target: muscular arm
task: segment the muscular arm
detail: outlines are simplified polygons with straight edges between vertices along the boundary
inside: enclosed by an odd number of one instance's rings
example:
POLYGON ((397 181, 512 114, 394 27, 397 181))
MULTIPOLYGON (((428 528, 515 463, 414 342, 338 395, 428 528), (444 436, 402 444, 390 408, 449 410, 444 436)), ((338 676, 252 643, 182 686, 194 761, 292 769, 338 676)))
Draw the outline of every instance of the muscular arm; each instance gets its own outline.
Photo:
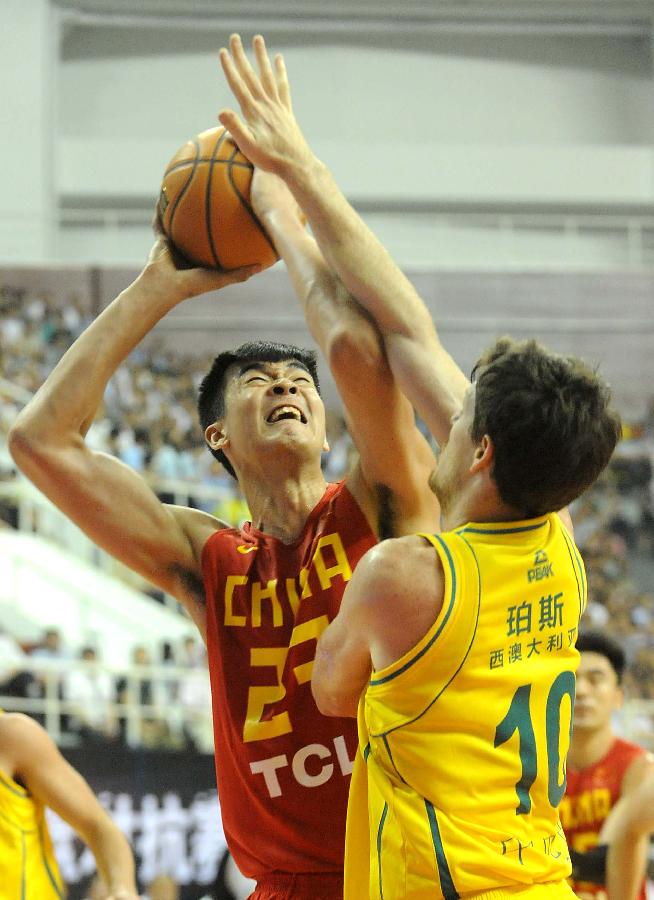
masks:
POLYGON ((178 597, 198 620, 193 577, 199 573, 198 555, 201 542, 217 525, 205 514, 164 506, 135 472, 115 458, 90 450, 84 438, 100 403, 107 383, 121 362, 167 312, 187 298, 248 276, 249 272, 220 273, 198 270, 177 271, 164 240, 158 239, 146 266, 135 282, 119 295, 74 343, 24 410, 20 413, 9 435, 9 447, 18 466, 41 490, 97 544, 154 583, 178 597))
POLYGON ((414 288, 378 240, 346 200, 327 168, 315 157, 306 142, 292 113, 289 88, 281 56, 276 58, 274 72, 270 64, 262 38, 255 38, 254 44, 259 70, 258 76, 249 65, 238 36, 230 40, 230 53, 221 50, 221 62, 229 84, 240 105, 245 123, 231 110, 223 110, 219 120, 230 131, 245 154, 257 165, 282 177, 309 220, 316 239, 330 266, 342 281, 345 287, 369 313, 382 334, 391 367, 399 385, 440 442, 448 437, 451 415, 460 408, 468 381, 441 343, 428 310, 414 288))
POLYGON ((609 900, 634 900, 638 897, 645 873, 650 836, 654 833, 654 762, 649 755, 634 761, 625 774, 620 799, 607 818, 598 841, 608 845, 606 886, 609 900))
POLYGON ((315 240, 308 234, 298 216, 296 204, 284 184, 277 177, 256 170, 252 191, 253 205, 285 263, 295 291, 312 334, 329 365, 344 403, 349 427, 359 454, 359 465, 349 480, 350 487, 379 534, 392 523, 378 521, 378 503, 376 494, 381 484, 391 491, 394 516, 391 533, 398 534, 436 528, 439 504, 425 485, 435 463, 431 447, 416 427, 413 408, 398 388, 389 367, 379 333, 370 318, 352 298, 340 280, 330 270, 315 240))
POLYGON ((347 586, 339 612, 318 641, 312 676, 312 692, 322 714, 340 716, 356 716, 360 697, 368 682, 372 669, 379 670, 393 663, 411 649, 426 633, 436 619, 442 605, 443 583, 442 569, 436 553, 417 535, 382 542, 364 555, 347 586))
POLYGON ((98 801, 81 775, 67 763, 43 728, 27 716, 14 714, 1 717, 0 722, 0 756, 13 778, 21 782, 37 800, 53 810, 72 827, 93 852, 98 869, 109 892, 110 900, 136 900, 137 894, 132 853, 126 838, 113 822, 98 801))

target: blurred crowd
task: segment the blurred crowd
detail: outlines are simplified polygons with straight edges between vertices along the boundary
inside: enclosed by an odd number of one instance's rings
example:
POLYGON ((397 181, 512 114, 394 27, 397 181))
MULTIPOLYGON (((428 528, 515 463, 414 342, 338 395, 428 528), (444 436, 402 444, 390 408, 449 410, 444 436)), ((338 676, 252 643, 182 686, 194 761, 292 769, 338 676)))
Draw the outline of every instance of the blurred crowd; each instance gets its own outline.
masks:
MULTIPOLYGON (((205 648, 199 640, 189 636, 179 643, 164 642, 159 649, 158 658, 144 645, 134 645, 129 668, 124 671, 111 671, 103 664, 101 649, 90 644, 77 649, 66 646, 57 627, 46 628, 39 640, 33 643, 19 643, 10 632, 0 627, 0 706, 8 710, 23 710, 22 700, 56 700, 59 719, 59 731, 67 743, 100 743, 113 742, 152 749, 213 751, 210 715, 211 703, 205 648)), ((45 723, 43 712, 35 712, 36 718, 45 723)))
MULTIPOLYGON (((654 398, 642 421, 629 423, 612 465, 597 484, 573 506, 576 537, 588 569, 589 605, 584 621, 590 626, 605 628, 625 644, 630 664, 627 688, 631 696, 654 700, 654 398)), ((249 515, 236 482, 206 450, 196 416, 196 388, 212 362, 209 358, 183 354, 157 338, 139 346, 109 384, 103 410, 88 436, 94 447, 114 454, 148 478, 163 500, 173 499, 175 483, 185 482, 193 504, 237 525, 249 515), (212 488, 211 500, 205 499, 201 487, 212 488)), ((1 376, 21 388, 33 393, 91 318, 81 297, 73 296, 57 306, 46 293, 34 294, 22 288, 0 288, 0 342, 3 350, 1 376)), ((328 434, 331 452, 323 459, 327 480, 337 480, 350 468, 353 447, 339 411, 328 411, 328 434)), ((167 699, 153 696, 147 679, 105 683, 98 677, 93 689, 119 703, 136 691, 138 701, 157 707, 167 699)), ((143 732, 142 741, 182 746, 195 739, 180 726, 155 716, 143 732)), ((6 394, 0 401, 0 431, 7 432, 22 403, 6 394)), ((177 683, 170 689, 188 707, 207 687, 190 683, 177 683)), ((62 694, 72 697, 91 689, 80 676, 61 683, 62 694)), ((14 690, 39 690, 16 671, 8 679, 6 670, 0 677, 5 686, 14 678, 14 690)), ((120 724, 101 720, 83 723, 84 727, 104 733, 108 727, 120 738, 120 724)), ((133 647, 134 664, 145 669, 152 663, 145 647, 133 647)), ((84 662, 97 666, 97 648, 76 648, 84 662)), ((165 663, 176 654, 163 648, 158 663, 165 663)), ((33 654, 47 650, 43 645, 31 649, 33 654)), ((6 633, 0 640, 12 640, 6 633)))
MULTIPOLYGON (((247 518, 248 511, 236 482, 207 450, 199 424, 196 407, 198 385, 211 366, 213 357, 180 353, 154 337, 140 344, 108 384, 103 407, 86 438, 94 449, 113 454, 150 480, 164 501, 173 501, 176 482, 193 482, 196 486, 210 488, 211 499, 207 502, 201 489, 191 498, 194 506, 206 509, 225 521, 238 522, 247 518)), ((0 288, 0 344, 3 348, 1 376, 19 388, 34 393, 70 345, 92 319, 80 296, 71 296, 64 305, 55 305, 47 293, 33 295, 22 288, 0 288)), ((327 421, 331 452, 324 457, 327 478, 336 480, 347 467, 351 444, 341 414, 328 410, 327 421)), ((0 432, 6 434, 22 405, 20 400, 5 396, 0 404, 0 432)))

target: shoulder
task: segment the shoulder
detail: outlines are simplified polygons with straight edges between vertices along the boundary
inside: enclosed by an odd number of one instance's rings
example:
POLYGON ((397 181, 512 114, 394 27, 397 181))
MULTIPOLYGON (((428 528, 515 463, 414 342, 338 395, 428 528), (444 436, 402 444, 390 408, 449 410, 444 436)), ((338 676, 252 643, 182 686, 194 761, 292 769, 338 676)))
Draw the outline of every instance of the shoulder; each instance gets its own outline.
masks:
POLYGON ((7 713, 0 716, 0 752, 3 758, 12 761, 16 768, 27 750, 30 754, 37 752, 45 746, 50 744, 51 740, 43 728, 33 718, 21 713, 7 713))
POLYGON ((569 507, 564 507, 556 514, 562 525, 570 537, 574 538, 574 529, 569 507))
POLYGON ((623 753, 624 767, 620 793, 623 796, 641 788, 645 782, 652 782, 654 778, 654 756, 648 751, 636 744, 620 739, 623 753))
POLYGON ((396 600, 405 596, 413 601, 417 593, 442 593, 443 576, 439 556, 426 540, 416 534, 403 537, 386 540, 374 546, 365 554, 355 572, 359 585, 364 591, 369 604, 384 603, 392 598, 396 600))
POLYGON ((43 730, 34 719, 22 713, 3 713, 0 717, 0 734, 3 744, 11 740, 20 740, 38 733, 43 730))
POLYGON ((175 505, 169 505, 168 509, 180 527, 185 533, 195 549, 201 550, 209 537, 217 531, 232 528, 229 524, 204 511, 175 505))

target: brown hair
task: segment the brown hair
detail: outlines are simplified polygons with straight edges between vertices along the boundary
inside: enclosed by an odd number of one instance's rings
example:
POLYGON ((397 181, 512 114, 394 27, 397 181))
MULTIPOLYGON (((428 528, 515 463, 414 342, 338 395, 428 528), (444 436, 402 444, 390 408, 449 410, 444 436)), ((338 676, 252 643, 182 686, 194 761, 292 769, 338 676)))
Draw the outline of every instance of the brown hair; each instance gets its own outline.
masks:
POLYGON ((502 500, 529 518, 563 508, 593 483, 608 463, 621 434, 621 423, 618 413, 610 407, 611 398, 610 389, 594 370, 577 358, 558 355, 547 350, 535 340, 517 341, 504 336, 484 353, 475 366, 472 377, 476 380, 475 408, 471 436, 476 443, 486 434, 492 439, 495 451, 493 477, 502 500))

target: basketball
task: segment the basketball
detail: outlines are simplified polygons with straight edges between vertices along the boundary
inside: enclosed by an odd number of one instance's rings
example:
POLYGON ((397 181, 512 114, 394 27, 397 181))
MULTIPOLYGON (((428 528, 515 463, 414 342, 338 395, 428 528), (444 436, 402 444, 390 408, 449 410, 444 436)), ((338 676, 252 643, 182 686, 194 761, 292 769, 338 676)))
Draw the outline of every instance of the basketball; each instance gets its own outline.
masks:
POLYGON ((191 264, 223 270, 258 264, 265 268, 273 264, 278 258, 275 248, 254 213, 250 203, 250 194, 253 166, 239 150, 224 128, 217 127, 205 131, 185 143, 171 159, 164 173, 159 200, 159 212, 164 232, 175 247, 191 264))

